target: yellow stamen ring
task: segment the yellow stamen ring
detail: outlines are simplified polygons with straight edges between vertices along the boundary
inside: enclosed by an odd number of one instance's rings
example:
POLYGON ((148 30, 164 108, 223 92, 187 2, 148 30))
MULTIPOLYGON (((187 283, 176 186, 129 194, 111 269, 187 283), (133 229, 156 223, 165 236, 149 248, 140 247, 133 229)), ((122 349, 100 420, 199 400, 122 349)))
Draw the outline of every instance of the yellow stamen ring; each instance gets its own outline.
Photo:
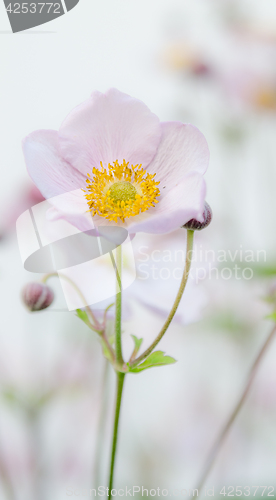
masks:
POLYGON ((108 166, 108 170, 104 168, 101 161, 101 170, 94 167, 92 171, 93 175, 93 180, 88 173, 87 188, 88 193, 85 194, 89 208, 93 216, 96 214, 116 223, 118 218, 125 222, 125 218, 137 215, 141 212, 144 212, 158 203, 157 197, 161 195, 158 186, 159 182, 154 181, 155 174, 148 174, 146 170, 142 169, 142 165, 129 166, 124 159, 121 165, 117 160, 108 166))

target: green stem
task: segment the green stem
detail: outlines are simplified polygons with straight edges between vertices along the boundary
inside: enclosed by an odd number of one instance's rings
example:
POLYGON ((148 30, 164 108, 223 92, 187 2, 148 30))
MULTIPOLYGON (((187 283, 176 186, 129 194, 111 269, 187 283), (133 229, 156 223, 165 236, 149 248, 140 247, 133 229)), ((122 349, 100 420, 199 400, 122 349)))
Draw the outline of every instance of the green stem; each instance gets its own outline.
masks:
POLYGON ((70 278, 65 275, 61 273, 52 272, 54 273, 49 273, 44 276, 42 280, 42 281, 45 285, 49 278, 56 277, 63 279, 69 283, 71 284, 71 285, 78 294, 82 301, 85 307, 88 314, 92 320, 94 324, 94 328, 97 332, 101 330, 101 328, 98 321, 95 316, 93 312, 88 305, 85 297, 77 286, 70 278))
POLYGON ((116 399, 115 416, 114 421, 113 438, 111 455, 110 472, 109 480, 108 499, 112 498, 111 497, 111 493, 113 485, 114 469, 116 454, 117 447, 118 431, 119 418, 120 414, 122 395, 123 388, 125 376, 125 374, 117 371, 117 394, 116 399))
POLYGON ((171 310, 166 321, 161 330, 159 334, 150 346, 137 358, 132 362, 130 364, 131 367, 135 367, 147 357, 149 356, 156 346, 160 341, 166 332, 176 312, 184 292, 188 279, 190 269, 192 260, 193 243, 194 231, 190 230, 187 230, 187 237, 186 258, 186 262, 180 286, 175 300, 171 310))
MULTIPOLYGON (((115 323, 115 352, 117 365, 122 366, 124 362, 122 354, 121 331, 122 302, 122 283, 121 279, 122 271, 122 249, 120 245, 116 249, 116 265, 117 285, 115 323)), ((109 485, 108 496, 109 500, 112 496, 111 494, 113 483, 114 469, 117 446, 118 428, 121 404, 125 373, 117 372, 117 392, 115 413, 111 457, 110 470, 109 485)))
POLYGON ((116 248, 116 262, 117 286, 116 302, 115 325, 115 346, 116 360, 119 366, 124 363, 122 354, 121 331, 122 302, 122 284, 121 280, 122 268, 122 250, 121 245, 116 248))
POLYGON ((89 306, 87 306, 87 302, 84 296, 81 291, 73 281, 65 275, 58 273, 54 272, 48 274, 43 277, 42 281, 45 285, 49 278, 57 277, 65 280, 70 283, 75 290, 78 294, 82 301, 86 311, 90 318, 93 324, 90 323, 90 328, 94 331, 99 334, 106 347, 110 354, 110 357, 113 363, 115 363, 115 354, 113 349, 109 342, 109 340, 106 334, 106 314, 109 308, 112 304, 106 308, 102 325, 101 326, 93 312, 89 306))

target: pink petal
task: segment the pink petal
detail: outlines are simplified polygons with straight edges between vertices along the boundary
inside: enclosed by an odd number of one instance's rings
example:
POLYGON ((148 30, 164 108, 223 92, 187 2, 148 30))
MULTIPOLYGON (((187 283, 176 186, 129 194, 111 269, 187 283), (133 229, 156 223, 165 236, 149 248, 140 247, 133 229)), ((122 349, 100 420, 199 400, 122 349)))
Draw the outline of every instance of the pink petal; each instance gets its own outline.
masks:
POLYGON ((134 218, 133 223, 129 224, 128 229, 130 233, 142 232, 151 233, 166 233, 177 229, 193 218, 202 221, 202 216, 204 208, 204 203, 206 192, 206 186, 205 181, 201 175, 196 172, 191 172, 186 175, 182 182, 168 192, 155 207, 140 215, 134 218))
POLYGON ((52 221, 56 221, 61 219, 65 220, 74 226, 82 232, 93 230, 95 229, 95 225, 93 219, 89 213, 81 214, 74 213, 69 214, 64 212, 55 206, 52 207, 47 210, 47 220, 52 221))
POLYGON ((147 169, 150 173, 156 173, 156 180, 160 182, 159 188, 161 192, 165 192, 178 184, 188 172, 192 171, 197 172, 203 175, 208 167, 209 157, 209 149, 205 138, 201 132, 195 127, 189 124, 183 124, 180 122, 162 122, 162 138, 156 155, 154 159, 147 169))
MULTIPOLYGON (((52 221, 56 221, 61 219, 65 220, 74 226, 82 232, 91 231, 91 235, 98 236, 102 234, 101 230, 101 226, 111 226, 118 227, 116 226, 125 227, 127 230, 126 224, 122 223, 115 224, 114 221, 110 221, 102 217, 98 216, 91 217, 91 213, 79 214, 70 214, 66 213, 59 209, 54 206, 49 208, 47 212, 47 220, 52 221)), ((136 235, 132 232, 129 236, 131 241, 136 235)))
POLYGON ((124 159, 131 164, 142 164, 144 168, 150 163, 156 152, 161 136, 161 128, 159 120, 147 107, 144 103, 114 89, 110 89, 105 95, 95 91, 89 99, 73 110, 65 120, 60 129, 59 134, 62 154, 64 158, 85 175, 94 167, 99 168, 102 160, 104 167, 118 159, 120 163, 124 159))
POLYGON ((31 178, 46 199, 80 188, 85 188, 86 184, 86 178, 64 160, 61 158, 59 149, 58 134, 56 131, 48 130, 41 130, 32 133, 23 140, 23 151, 25 158, 27 169, 31 178))

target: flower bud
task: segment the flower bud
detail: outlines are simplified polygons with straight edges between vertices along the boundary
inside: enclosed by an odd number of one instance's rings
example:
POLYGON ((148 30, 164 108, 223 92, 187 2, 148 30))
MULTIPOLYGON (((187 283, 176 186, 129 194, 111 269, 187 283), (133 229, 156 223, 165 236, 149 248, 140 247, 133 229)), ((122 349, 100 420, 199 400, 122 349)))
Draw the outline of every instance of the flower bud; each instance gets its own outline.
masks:
POLYGON ((205 228, 211 223, 212 217, 212 210, 208 203, 206 201, 205 203, 203 215, 203 222, 200 222, 195 219, 192 219, 189 221, 183 226, 181 227, 195 231, 196 230, 201 230, 205 228))
POLYGON ((22 295, 23 301, 27 308, 31 311, 39 311, 49 307, 52 303, 54 299, 54 294, 51 288, 42 283, 35 282, 29 283, 23 288, 22 295))

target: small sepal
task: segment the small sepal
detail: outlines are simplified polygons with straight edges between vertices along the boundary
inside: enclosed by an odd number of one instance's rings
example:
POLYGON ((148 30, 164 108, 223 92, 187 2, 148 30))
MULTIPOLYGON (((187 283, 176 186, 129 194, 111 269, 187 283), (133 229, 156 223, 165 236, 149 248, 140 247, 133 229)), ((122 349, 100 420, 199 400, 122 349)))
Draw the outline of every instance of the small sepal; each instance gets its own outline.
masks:
POLYGON ((138 373, 144 370, 149 368, 167 365, 176 363, 175 359, 169 356, 164 355, 164 351, 156 351, 152 353, 151 353, 145 361, 139 365, 133 368, 132 369, 130 365, 128 370, 132 373, 138 373))
POLYGON ((205 201, 203 216, 204 219, 203 222, 199 222, 198 220, 194 219, 189 220, 184 226, 181 227, 191 230, 195 231, 196 230, 200 230, 204 229, 209 226, 212 220, 212 210, 208 203, 206 202, 205 201))
POLYGON ((136 357, 138 353, 142 343, 143 342, 143 338, 138 339, 135 335, 131 335, 134 341, 134 349, 131 356, 129 361, 130 363, 135 360, 136 357))
POLYGON ((92 326, 89 320, 89 318, 87 312, 81 309, 76 309, 76 313, 77 317, 83 321, 91 330, 92 328, 92 326))

